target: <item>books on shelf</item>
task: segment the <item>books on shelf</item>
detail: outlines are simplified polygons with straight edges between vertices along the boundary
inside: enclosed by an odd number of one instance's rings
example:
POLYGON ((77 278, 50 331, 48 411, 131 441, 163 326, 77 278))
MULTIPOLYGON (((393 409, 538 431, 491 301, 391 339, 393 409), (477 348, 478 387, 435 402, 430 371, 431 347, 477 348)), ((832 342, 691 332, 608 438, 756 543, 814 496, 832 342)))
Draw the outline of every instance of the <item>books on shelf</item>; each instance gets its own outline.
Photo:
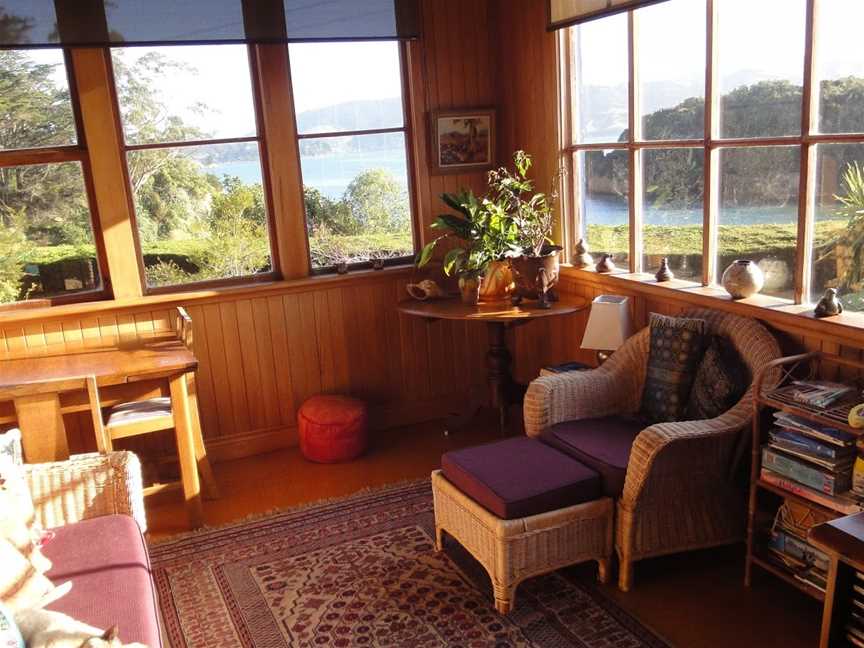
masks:
POLYGON ((843 447, 850 447, 854 446, 856 435, 828 426, 824 426, 795 415, 780 411, 775 411, 773 415, 777 426, 789 430, 794 431, 825 443, 843 447))
POLYGON ((822 441, 793 430, 781 428, 775 428, 770 431, 769 436, 773 445, 791 452, 830 462, 847 463, 854 459, 855 453, 854 445, 838 445, 822 441))
POLYGON ((829 560, 828 556, 815 548, 783 527, 772 530, 768 548, 780 554, 793 558, 806 568, 813 567, 827 574, 829 560))
POLYGON ((829 509, 847 515, 858 513, 864 511, 864 506, 861 501, 848 492, 835 495, 831 495, 821 492, 764 468, 761 469, 760 478, 765 482, 829 509))
POLYGON ((852 483, 851 469, 834 472, 769 445, 762 448, 762 466, 775 473, 789 478, 813 489, 831 495, 835 495, 850 490, 852 483))
POLYGON ((823 409, 828 407, 854 392, 854 386, 828 381, 794 381, 792 384, 796 387, 793 392, 793 399, 805 405, 823 409))

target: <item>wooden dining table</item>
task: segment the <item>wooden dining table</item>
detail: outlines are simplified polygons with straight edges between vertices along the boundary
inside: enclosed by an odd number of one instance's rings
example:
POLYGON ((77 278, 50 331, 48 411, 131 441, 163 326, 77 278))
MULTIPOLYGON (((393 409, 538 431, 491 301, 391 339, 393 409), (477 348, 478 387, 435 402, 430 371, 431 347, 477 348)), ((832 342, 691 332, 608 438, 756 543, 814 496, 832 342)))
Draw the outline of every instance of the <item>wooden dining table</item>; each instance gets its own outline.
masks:
POLYGON ((440 320, 455 320, 482 323, 488 327, 489 347, 487 353, 487 380, 489 385, 492 404, 498 411, 499 427, 503 431, 506 425, 510 405, 516 403, 524 392, 524 387, 515 384, 510 371, 512 356, 507 347, 507 329, 527 324, 538 319, 568 315, 588 308, 591 304, 587 299, 569 298, 552 302, 550 308, 540 308, 536 302, 526 301, 514 306, 509 302, 492 302, 470 305, 453 298, 423 301, 403 301, 397 306, 400 313, 420 317, 429 322, 440 320))
POLYGON ((184 494, 193 520, 202 519, 198 458, 204 451, 195 440, 201 438, 196 396, 189 386, 189 377, 199 365, 195 355, 179 338, 162 335, 137 337, 137 339, 108 348, 88 348, 80 344, 59 345, 49 351, 0 360, 0 401, 13 401, 18 426, 21 431, 25 460, 30 463, 64 460, 70 456, 62 414, 69 409, 61 406, 61 396, 73 392, 85 392, 85 378, 94 376, 100 388, 123 385, 143 381, 159 380, 168 382, 174 415, 184 494))

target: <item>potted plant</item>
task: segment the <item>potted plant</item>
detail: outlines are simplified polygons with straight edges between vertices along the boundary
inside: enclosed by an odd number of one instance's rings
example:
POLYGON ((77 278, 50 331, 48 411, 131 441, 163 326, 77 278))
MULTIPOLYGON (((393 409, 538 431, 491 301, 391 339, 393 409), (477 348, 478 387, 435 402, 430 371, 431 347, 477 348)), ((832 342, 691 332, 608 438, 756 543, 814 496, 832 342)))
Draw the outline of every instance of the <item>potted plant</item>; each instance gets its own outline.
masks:
POLYGON ((516 284, 512 300, 517 304, 524 298, 538 299, 540 308, 551 308, 550 301, 556 298, 549 292, 557 282, 560 264, 559 255, 562 248, 552 244, 551 235, 554 219, 554 207, 557 196, 556 190, 558 175, 553 180, 553 191, 548 195, 534 192, 533 182, 527 176, 532 163, 531 156, 521 150, 515 152, 513 158, 515 171, 502 167, 489 173, 489 184, 492 197, 486 200, 487 208, 507 218, 515 232, 515 240, 509 243, 505 256, 510 259, 516 284))
POLYGON ((433 229, 446 231, 443 235, 436 238, 426 245, 418 256, 417 264, 420 268, 428 263, 436 246, 446 240, 454 238, 460 240, 460 244, 446 251, 443 261, 443 271, 449 276, 456 274, 459 278, 460 292, 465 303, 474 304, 478 302, 482 280, 491 262, 504 258, 504 254, 515 241, 515 231, 513 223, 493 210, 489 209, 488 200, 479 201, 471 190, 464 190, 457 194, 442 193, 441 200, 460 215, 446 214, 439 215, 431 225, 433 229))

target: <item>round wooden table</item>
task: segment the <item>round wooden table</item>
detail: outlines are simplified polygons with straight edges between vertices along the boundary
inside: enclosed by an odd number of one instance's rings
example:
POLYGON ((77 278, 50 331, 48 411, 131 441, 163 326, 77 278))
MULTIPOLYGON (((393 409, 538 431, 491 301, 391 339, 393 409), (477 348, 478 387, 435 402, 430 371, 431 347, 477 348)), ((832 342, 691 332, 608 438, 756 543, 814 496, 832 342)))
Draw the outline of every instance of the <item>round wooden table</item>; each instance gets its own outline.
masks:
POLYGON ((517 389, 510 372, 512 357, 507 347, 506 334, 508 328, 526 324, 536 319, 573 314, 590 306, 588 299, 569 298, 551 303, 551 308, 546 309, 538 308, 535 302, 527 301, 518 306, 512 306, 509 302, 481 303, 477 305, 467 305, 456 299, 446 299, 423 301, 403 301, 398 306, 399 312, 422 318, 429 322, 440 320, 450 320, 473 321, 486 323, 489 334, 489 349, 487 353, 488 380, 493 405, 499 411, 499 425, 503 431, 506 424, 509 406, 518 400, 517 389))

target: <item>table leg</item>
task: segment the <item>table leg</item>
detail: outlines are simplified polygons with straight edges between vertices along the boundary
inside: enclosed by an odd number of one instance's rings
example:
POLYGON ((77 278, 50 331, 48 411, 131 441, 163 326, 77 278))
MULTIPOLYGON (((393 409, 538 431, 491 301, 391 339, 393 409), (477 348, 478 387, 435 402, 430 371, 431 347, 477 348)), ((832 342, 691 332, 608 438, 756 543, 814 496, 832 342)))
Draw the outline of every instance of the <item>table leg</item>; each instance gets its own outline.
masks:
POLYGON ((192 424, 196 460, 205 495, 209 499, 218 499, 220 495, 217 483, 214 476, 203 439, 197 395, 194 382, 190 376, 187 381, 190 409, 190 416, 192 424))
POLYGON ((499 423, 500 431, 504 431, 506 425, 509 405, 509 392, 511 381, 510 371, 511 357, 506 345, 506 324, 499 322, 488 322, 489 340, 489 350, 487 354, 487 360, 488 380, 491 391, 492 405, 499 410, 499 423))
POLYGON ((14 400, 14 404, 18 426, 21 430, 24 456, 28 463, 38 463, 65 460, 69 458, 69 451, 65 428, 62 417, 58 393, 47 393, 19 397, 14 400))
POLYGON ((203 525, 203 511, 199 476, 195 450, 194 429, 191 418, 191 411, 186 379, 186 373, 171 377, 169 382, 180 466, 182 484, 191 526, 197 528, 203 525))

